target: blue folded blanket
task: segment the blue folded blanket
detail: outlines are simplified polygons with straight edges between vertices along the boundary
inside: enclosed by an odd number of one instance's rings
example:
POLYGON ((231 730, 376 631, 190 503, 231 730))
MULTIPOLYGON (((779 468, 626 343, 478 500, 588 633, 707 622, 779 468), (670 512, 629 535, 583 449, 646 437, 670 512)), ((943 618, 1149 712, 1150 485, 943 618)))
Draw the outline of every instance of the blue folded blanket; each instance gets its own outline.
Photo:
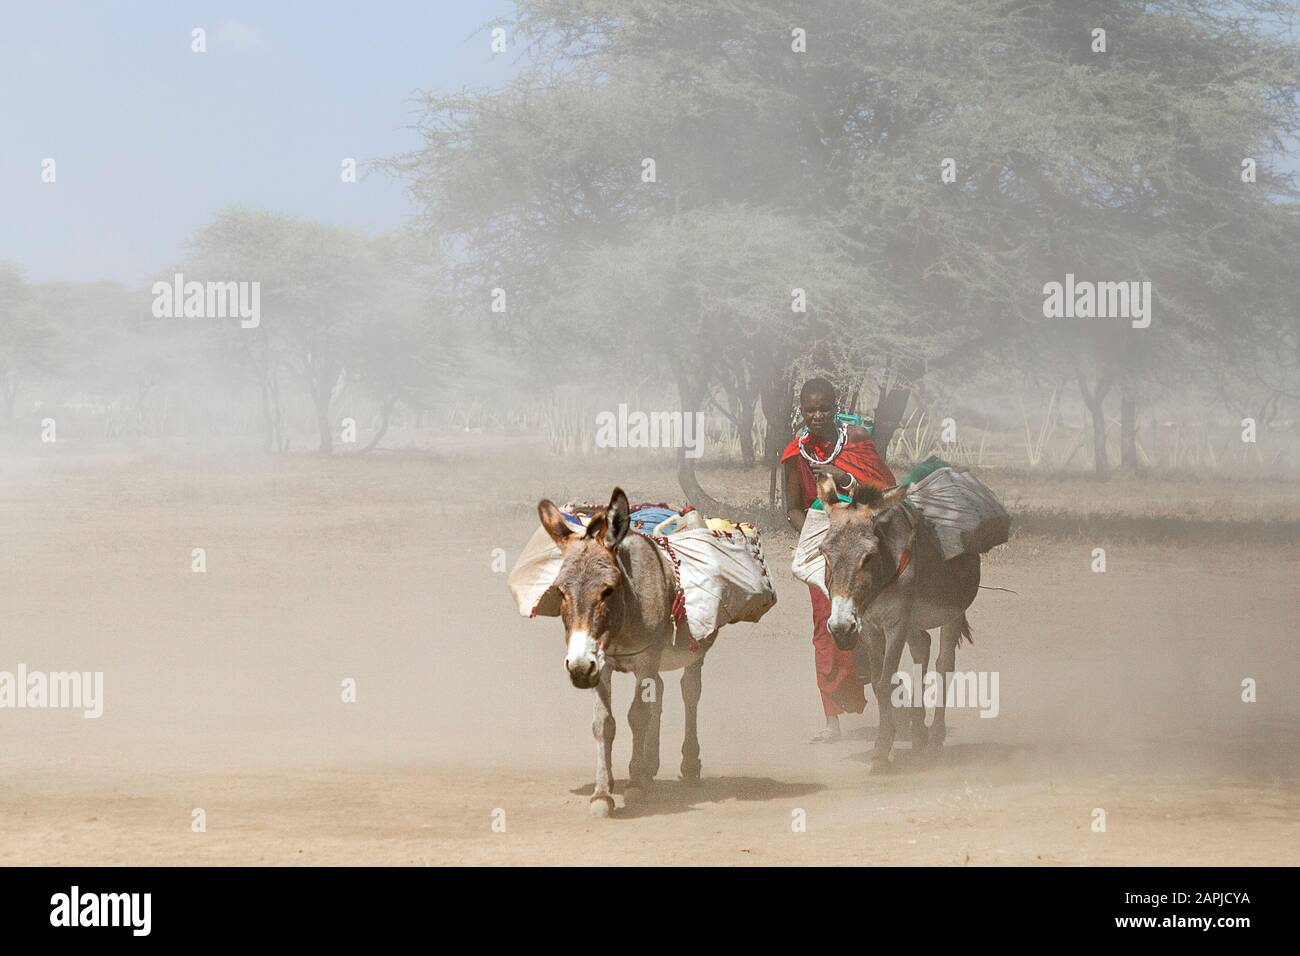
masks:
POLYGON ((633 512, 630 517, 632 530, 644 533, 651 533, 661 523, 671 517, 675 516, 678 512, 672 509, 657 507, 647 507, 633 512))

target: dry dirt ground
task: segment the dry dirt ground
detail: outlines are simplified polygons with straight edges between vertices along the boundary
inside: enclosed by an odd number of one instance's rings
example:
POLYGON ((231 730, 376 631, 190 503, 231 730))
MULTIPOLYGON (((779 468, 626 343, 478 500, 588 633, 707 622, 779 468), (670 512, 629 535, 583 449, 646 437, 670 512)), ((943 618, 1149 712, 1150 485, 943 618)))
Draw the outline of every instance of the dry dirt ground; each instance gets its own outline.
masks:
MULTIPOLYGON (((867 776, 876 707, 846 720, 848 739, 830 747, 807 744, 821 717, 814 680, 807 591, 789 575, 790 534, 764 538, 780 601, 761 623, 727 628, 706 664, 700 718, 705 780, 695 789, 676 781, 682 717, 676 674, 667 676, 661 781, 649 806, 596 821, 586 813, 594 766, 589 694, 572 689, 563 673, 561 624, 519 617, 494 566, 495 548, 511 562, 534 527, 537 496, 603 498, 618 479, 636 501, 676 497, 670 469, 659 463, 557 460, 537 449, 511 460, 462 445, 416 460, 343 460, 77 455, 0 464, 0 669, 103 671, 105 710, 97 721, 70 710, 0 710, 0 862, 7 864, 1294 864, 1300 861, 1300 669, 1295 618, 1300 602, 1300 542, 1198 531, 1178 540, 1179 519, 1294 520, 1300 509, 1295 483, 1059 486, 1037 481, 989 478, 1010 502, 1055 510, 1118 502, 1120 517, 1094 532, 1086 517, 1056 519, 1056 531, 1019 535, 986 562, 984 582, 1018 592, 983 591, 971 614, 977 641, 959 652, 958 667, 999 672, 1000 714, 952 712, 947 750, 935 762, 914 760, 902 735, 895 775, 867 776), (1119 533, 1124 517, 1170 516, 1158 541, 1119 533), (1090 571, 1093 547, 1107 548, 1107 572, 1090 571), (194 547, 206 548, 207 573, 190 571, 194 547), (1257 680, 1258 702, 1241 701, 1243 679, 1257 680), (357 701, 342 702, 341 682, 356 680, 357 701), (194 809, 205 811, 206 833, 191 830, 194 809), (1105 810, 1106 832, 1093 832, 1096 809, 1105 810)), ((718 471, 705 484, 760 496, 767 476, 718 471)), ((621 718, 614 765, 625 774, 630 738, 621 718)), ((620 719, 630 701, 631 677, 615 679, 620 719)))

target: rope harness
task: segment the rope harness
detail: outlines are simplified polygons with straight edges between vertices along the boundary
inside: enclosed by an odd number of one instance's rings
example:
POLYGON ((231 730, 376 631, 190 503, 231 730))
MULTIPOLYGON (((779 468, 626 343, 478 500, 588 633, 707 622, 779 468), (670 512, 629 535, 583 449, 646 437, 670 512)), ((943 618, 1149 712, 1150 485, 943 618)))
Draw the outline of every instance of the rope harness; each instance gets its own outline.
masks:
MULTIPOLYGON (((677 645, 681 626, 686 617, 685 600, 685 594, 681 584, 680 573, 680 559, 671 545, 667 536, 646 535, 655 545, 662 549, 668 558, 673 572, 674 596, 671 608, 674 629, 673 644, 677 645)), ((698 643, 692 634, 689 643, 690 652, 696 652, 698 648, 698 643)))

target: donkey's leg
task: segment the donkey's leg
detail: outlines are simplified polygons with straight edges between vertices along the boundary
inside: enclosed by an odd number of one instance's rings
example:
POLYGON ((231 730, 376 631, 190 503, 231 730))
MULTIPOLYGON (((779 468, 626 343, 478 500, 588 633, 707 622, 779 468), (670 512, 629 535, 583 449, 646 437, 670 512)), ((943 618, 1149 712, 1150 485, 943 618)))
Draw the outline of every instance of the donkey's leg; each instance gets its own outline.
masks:
POLYGON ((625 795, 625 805, 631 806, 639 801, 652 781, 654 771, 650 769, 651 758, 649 752, 651 725, 654 721, 655 699, 657 699, 656 674, 645 672, 636 672, 634 693, 628 716, 633 742, 631 760, 629 766, 629 783, 625 795))
POLYGON ((940 649, 936 664, 939 682, 939 696, 930 733, 930 745, 936 749, 942 748, 946 737, 945 713, 947 692, 955 666, 955 652, 960 636, 960 619, 943 625, 940 632, 940 649))
POLYGON ((866 648, 866 656, 869 668, 868 675, 868 682, 874 689, 882 677, 885 646, 885 631, 864 619, 864 630, 860 639, 866 648))
MULTIPOLYGON (((908 638, 908 649, 914 664, 919 664, 921 669, 921 685, 924 690, 931 652, 931 637, 927 631, 918 629, 908 638)), ((922 705, 910 707, 911 721, 911 742, 914 753, 921 751, 927 746, 928 732, 925 722, 926 716, 926 709, 923 696, 922 705)))
POLYGON ((648 723, 643 751, 643 767, 647 781, 652 781, 657 776, 660 765, 660 729, 663 704, 662 700, 664 685, 662 677, 656 672, 653 676, 653 690, 648 690, 642 681, 641 686, 644 693, 653 693, 650 718, 648 723))
POLYGON ((899 667, 903 648, 911 634, 912 628, 905 623, 901 626, 887 629, 885 651, 881 675, 875 686, 880 714, 879 727, 873 751, 871 773, 887 772, 890 768, 890 756, 896 732, 896 713, 892 694, 894 679, 899 667))
POLYGON ((612 763, 612 751, 616 728, 615 720, 612 715, 612 689, 611 682, 612 668, 607 666, 602 669, 599 684, 593 689, 594 709, 592 730, 596 743, 597 758, 596 781, 590 805, 592 815, 599 817, 608 817, 615 806, 610 788, 613 780, 612 763))
POLYGON ((685 667, 681 680, 681 684, 685 713, 685 729, 682 753, 681 776, 687 782, 698 782, 701 774, 700 749, 697 724, 698 706, 702 691, 702 669, 703 659, 685 667))

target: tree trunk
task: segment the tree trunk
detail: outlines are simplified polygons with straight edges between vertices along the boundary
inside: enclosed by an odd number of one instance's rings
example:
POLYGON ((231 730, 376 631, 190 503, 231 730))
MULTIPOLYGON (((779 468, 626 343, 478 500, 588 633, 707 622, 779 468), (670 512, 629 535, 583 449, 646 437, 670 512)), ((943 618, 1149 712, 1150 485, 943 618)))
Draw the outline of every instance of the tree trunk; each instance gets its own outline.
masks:
POLYGON ((1094 458, 1095 472, 1098 478, 1105 479, 1109 478, 1110 470, 1106 445, 1106 426, 1104 412, 1104 403, 1099 401, 1094 405, 1089 406, 1093 429, 1094 458))
POLYGON ((790 380, 787 370, 774 365, 768 371, 760 388, 760 401, 766 423, 764 435, 764 459, 769 465, 769 508, 775 512, 780 466, 780 457, 792 436, 790 425, 793 410, 790 380))
POLYGON ((333 430, 330 415, 331 396, 328 389, 313 389, 313 398, 320 443, 318 450, 321 455, 333 455, 333 430))
POLYGON ((874 416, 873 441, 882 459, 886 457, 887 450, 893 436, 901 424, 910 396, 910 389, 894 383, 888 389, 882 384, 874 416))
POLYGON ((685 448, 678 448, 678 481, 688 503, 707 516, 718 516, 729 510, 705 491, 699 483, 694 468, 694 459, 687 457, 685 448))
POLYGON ((1112 376, 1109 370, 1105 371, 1094 390, 1090 390, 1087 384, 1087 377, 1082 365, 1076 363, 1076 378, 1082 398, 1090 414, 1093 428, 1094 458, 1095 475, 1102 480, 1109 479, 1110 469, 1106 444, 1106 424, 1104 406, 1104 401, 1112 385, 1112 376))
POLYGON ((303 366, 304 376, 313 403, 319 439, 318 454, 329 456, 333 454, 333 424, 331 420, 331 410, 337 391, 340 376, 336 367, 327 360, 314 362, 312 353, 305 354, 303 366))
POLYGON ((278 383, 278 377, 273 366, 270 371, 269 380, 272 419, 271 423, 274 446, 274 451, 281 453, 288 453, 288 441, 284 434, 284 420, 280 402, 278 383))
POLYGON ((388 430, 393 409, 398 399, 396 395, 392 395, 383 403, 381 426, 368 444, 361 450, 360 454, 366 454, 376 447, 388 430))
POLYGON ((1120 390, 1121 406, 1121 470, 1136 475, 1140 470, 1136 440, 1136 411, 1137 403, 1136 388, 1130 383, 1123 383, 1120 390))
POLYGON ((753 438, 753 430, 757 397, 756 393, 750 391, 742 380, 739 386, 723 384, 722 389, 728 401, 728 406, 722 405, 713 394, 706 392, 705 397, 732 425, 736 429, 743 466, 752 467, 755 462, 755 452, 753 438))
POLYGON ((784 369, 773 368, 766 377, 760 392, 761 405, 766 423, 764 439, 764 458, 770 461, 778 461, 781 453, 792 437, 791 426, 793 403, 788 372, 784 369))
MULTIPOLYGON (((714 516, 722 514, 725 509, 702 488, 695 473, 695 459, 687 455, 688 450, 684 444, 678 448, 678 481, 687 503, 707 515, 714 516)), ((683 417, 693 414, 700 414, 707 389, 703 383, 697 381, 685 368, 674 368, 683 417)))
POLYGON ((262 346, 260 360, 254 346, 250 345, 247 352, 247 361, 257 376, 261 398, 265 433, 264 440, 264 449, 268 454, 283 451, 281 439, 282 427, 282 416, 280 411, 275 366, 271 359, 269 341, 264 334, 259 337, 262 346))
POLYGON ((742 461, 745 467, 753 467, 755 463, 755 450, 753 436, 757 398, 754 394, 741 394, 739 398, 739 415, 737 424, 742 461))
POLYGON ((264 446, 265 453, 272 454, 277 450, 276 431, 272 414, 270 396, 270 385, 264 378, 260 384, 260 388, 265 429, 264 446))

